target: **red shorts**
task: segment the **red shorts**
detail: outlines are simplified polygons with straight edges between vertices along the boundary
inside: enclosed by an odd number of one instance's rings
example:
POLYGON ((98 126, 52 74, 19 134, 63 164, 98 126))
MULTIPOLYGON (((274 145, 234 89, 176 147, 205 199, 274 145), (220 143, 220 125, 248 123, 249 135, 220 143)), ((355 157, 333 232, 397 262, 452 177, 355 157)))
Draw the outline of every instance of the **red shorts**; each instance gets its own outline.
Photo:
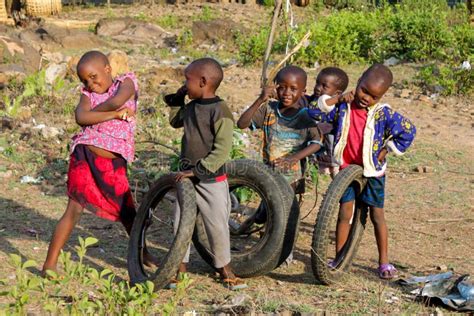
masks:
POLYGON ((112 159, 101 157, 91 152, 86 145, 80 145, 76 146, 70 158, 67 187, 68 196, 88 210, 103 218, 113 221, 132 222, 135 216, 136 212, 127 177, 127 164, 125 159, 121 157, 112 159))

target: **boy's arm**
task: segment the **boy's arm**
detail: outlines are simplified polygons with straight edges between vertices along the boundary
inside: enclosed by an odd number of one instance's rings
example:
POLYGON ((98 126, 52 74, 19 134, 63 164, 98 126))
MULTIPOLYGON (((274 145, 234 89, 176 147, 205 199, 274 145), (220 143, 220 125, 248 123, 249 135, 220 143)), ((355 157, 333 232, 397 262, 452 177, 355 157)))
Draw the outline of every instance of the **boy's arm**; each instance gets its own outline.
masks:
POLYGON ((319 122, 329 123, 332 124, 336 123, 336 118, 338 111, 338 106, 334 106, 334 107, 330 112, 326 113, 320 109, 316 108, 308 109, 308 113, 311 118, 319 122))
POLYGON ((234 123, 231 112, 226 107, 222 116, 214 123, 215 137, 213 148, 209 154, 198 162, 193 170, 194 175, 198 177, 207 173, 206 170, 214 173, 226 163, 230 158, 230 153, 232 148, 233 138, 233 129, 234 123))
POLYGON ((355 91, 352 90, 352 91, 332 97, 328 95, 321 95, 318 99, 318 108, 324 112, 324 113, 328 113, 331 112, 334 108, 336 104, 341 103, 350 103, 353 101, 354 97, 355 91))
POLYGON ((384 147, 386 148, 388 152, 392 152, 398 155, 402 155, 408 148, 412 143, 415 137, 416 133, 416 128, 410 120, 404 117, 400 114, 389 109, 387 111, 387 123, 386 130, 388 134, 388 137, 384 147))
POLYGON ((183 116, 185 109, 185 98, 187 91, 185 86, 182 86, 177 92, 173 94, 166 95, 164 98, 165 103, 170 107, 169 121, 171 126, 175 128, 180 128, 184 126, 183 116))
POLYGON ((256 112, 260 109, 261 105, 265 103, 270 97, 274 96, 275 92, 275 85, 271 85, 266 87, 262 90, 261 94, 247 110, 242 114, 237 123, 238 128, 243 129, 249 127, 251 124, 256 112))
POLYGON ((91 111, 98 112, 103 112, 114 111, 118 109, 124 105, 130 98, 134 97, 135 93, 135 89, 133 81, 130 78, 126 78, 120 85, 116 94, 97 106, 91 111))
POLYGON ((322 141, 324 136, 323 135, 318 127, 310 127, 309 130, 309 136, 310 140, 307 142, 307 146, 295 153, 291 155, 284 157, 279 158, 274 161, 274 164, 281 167, 290 166, 295 163, 296 163, 305 158, 315 153, 320 150, 323 145, 322 141))
POLYGON ((90 100, 85 94, 81 94, 80 100, 78 106, 76 107, 75 114, 76 123, 81 126, 85 126, 92 125, 115 119, 126 119, 127 116, 131 114, 130 109, 126 108, 119 111, 99 112, 95 112, 91 111, 91 105, 90 100))

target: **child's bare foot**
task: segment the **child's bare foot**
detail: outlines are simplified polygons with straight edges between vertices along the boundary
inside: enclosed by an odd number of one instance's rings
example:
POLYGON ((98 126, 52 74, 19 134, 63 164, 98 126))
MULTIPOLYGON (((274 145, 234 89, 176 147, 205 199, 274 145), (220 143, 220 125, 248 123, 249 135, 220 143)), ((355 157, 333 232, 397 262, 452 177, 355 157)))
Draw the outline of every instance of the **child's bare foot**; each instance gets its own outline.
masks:
POLYGON ((149 253, 148 251, 144 251, 143 258, 143 264, 148 267, 158 267, 159 263, 159 259, 149 253))

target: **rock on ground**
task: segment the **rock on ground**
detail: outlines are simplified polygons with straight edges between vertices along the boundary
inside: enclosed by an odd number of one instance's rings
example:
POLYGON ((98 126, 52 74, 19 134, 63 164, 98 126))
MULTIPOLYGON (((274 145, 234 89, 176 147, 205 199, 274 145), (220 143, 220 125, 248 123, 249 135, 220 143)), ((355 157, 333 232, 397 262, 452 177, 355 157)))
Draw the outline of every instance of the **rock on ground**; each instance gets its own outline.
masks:
POLYGON ((227 41, 232 40, 236 33, 240 31, 244 31, 244 29, 241 25, 231 21, 223 19, 217 19, 210 21, 205 22, 203 21, 197 21, 193 22, 192 31, 193 36, 193 40, 197 43, 201 43, 205 41, 210 41, 214 43, 221 41, 227 41))
POLYGON ((0 68, 0 72, 4 72, 7 67, 11 65, 16 65, 16 71, 21 72, 30 72, 38 70, 40 63, 41 58, 40 54, 34 47, 27 43, 22 41, 17 37, 5 35, 0 35, 0 58, 2 61, 3 65, 0 65, 1 69, 0 68))
POLYGON ((67 71, 67 65, 66 63, 56 64, 52 63, 54 64, 51 64, 46 68, 45 75, 46 82, 51 85, 58 79, 64 79, 66 75, 67 71))
POLYGON ((118 50, 113 50, 107 55, 112 71, 112 76, 115 77, 116 75, 125 73, 130 71, 129 68, 128 61, 128 57, 126 53, 122 51, 118 50))
POLYGON ((175 42, 176 37, 159 26, 153 24, 135 20, 130 18, 107 18, 99 20, 96 26, 96 34, 100 36, 108 36, 118 41, 130 43, 147 44, 152 44, 156 47, 165 47, 172 46, 175 42))

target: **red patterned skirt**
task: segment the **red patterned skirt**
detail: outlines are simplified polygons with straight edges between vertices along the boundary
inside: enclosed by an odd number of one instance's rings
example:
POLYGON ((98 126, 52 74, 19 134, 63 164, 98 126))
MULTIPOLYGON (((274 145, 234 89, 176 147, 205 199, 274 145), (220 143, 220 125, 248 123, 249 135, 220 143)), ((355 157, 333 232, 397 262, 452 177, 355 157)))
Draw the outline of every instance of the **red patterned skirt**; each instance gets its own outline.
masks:
POLYGON ((79 144, 75 148, 70 158, 67 187, 68 196, 88 210, 94 213, 99 217, 113 221, 132 222, 135 216, 136 212, 127 177, 127 163, 125 159, 121 157, 112 159, 98 156, 89 150, 86 145, 79 144))

